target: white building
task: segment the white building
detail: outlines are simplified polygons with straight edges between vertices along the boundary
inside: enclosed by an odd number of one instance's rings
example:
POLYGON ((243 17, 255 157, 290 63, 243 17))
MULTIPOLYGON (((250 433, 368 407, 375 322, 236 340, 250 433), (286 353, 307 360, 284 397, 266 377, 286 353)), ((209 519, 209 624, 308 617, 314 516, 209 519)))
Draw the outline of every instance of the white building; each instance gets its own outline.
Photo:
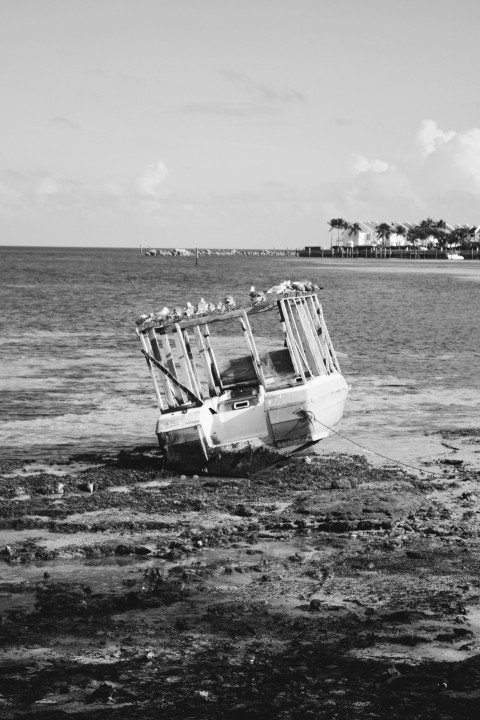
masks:
POLYGON ((340 232, 338 239, 338 246, 348 247, 369 246, 376 245, 375 224, 372 222, 359 222, 355 224, 360 228, 356 230, 349 229, 345 229, 340 232))
POLYGON ((407 246, 406 232, 414 225, 410 223, 396 223, 393 227, 402 226, 405 230, 405 236, 392 231, 390 237, 385 239, 385 243, 377 236, 376 229, 377 223, 373 221, 363 221, 352 224, 352 227, 342 231, 339 235, 338 245, 345 247, 377 246, 394 247, 407 246))

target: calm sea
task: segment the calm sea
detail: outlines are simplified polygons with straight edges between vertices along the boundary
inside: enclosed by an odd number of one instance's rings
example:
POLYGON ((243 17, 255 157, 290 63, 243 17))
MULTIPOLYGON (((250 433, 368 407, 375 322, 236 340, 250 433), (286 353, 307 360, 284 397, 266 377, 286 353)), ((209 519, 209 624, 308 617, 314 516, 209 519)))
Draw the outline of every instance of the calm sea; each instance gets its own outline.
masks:
MULTIPOLYGON (((231 292, 239 303, 247 303, 250 285, 265 289, 283 279, 310 279, 324 287, 320 295, 327 323, 351 390, 341 430, 344 435, 366 448, 411 461, 426 451, 428 433, 443 428, 476 427, 480 426, 480 344, 478 331, 480 300, 480 262, 315 259, 247 256, 201 256, 197 266, 194 258, 144 257, 139 250, 102 249, 0 248, 0 453, 2 457, 41 457, 154 444, 157 411, 151 383, 134 329, 134 319, 141 313, 204 298, 215 302, 231 292)), ((358 447, 338 437, 317 447, 358 452, 358 447)))

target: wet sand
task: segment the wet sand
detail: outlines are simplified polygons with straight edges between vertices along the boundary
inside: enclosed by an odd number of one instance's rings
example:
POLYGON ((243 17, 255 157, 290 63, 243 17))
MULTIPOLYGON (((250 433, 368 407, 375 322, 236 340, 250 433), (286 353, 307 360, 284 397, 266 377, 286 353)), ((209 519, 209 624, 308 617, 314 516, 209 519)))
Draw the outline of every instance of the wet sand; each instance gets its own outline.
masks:
POLYGON ((300 456, 252 478, 176 477, 160 469, 155 448, 140 448, 130 453, 53 458, 47 463, 19 459, 0 462, 0 717, 5 718, 265 718, 478 718, 480 710, 480 623, 479 534, 480 432, 450 431, 425 439, 426 455, 419 463, 424 472, 415 472, 320 448, 318 454, 300 456))

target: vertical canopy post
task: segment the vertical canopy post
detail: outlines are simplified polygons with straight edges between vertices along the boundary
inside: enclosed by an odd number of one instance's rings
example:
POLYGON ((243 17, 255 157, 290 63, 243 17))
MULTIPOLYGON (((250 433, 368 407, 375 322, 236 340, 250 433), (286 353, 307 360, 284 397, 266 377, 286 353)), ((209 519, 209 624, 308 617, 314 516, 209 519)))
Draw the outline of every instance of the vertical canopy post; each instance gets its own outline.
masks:
POLYGON ((241 325, 249 347, 254 363, 255 368, 259 379, 264 388, 266 388, 266 384, 265 377, 262 365, 256 346, 249 321, 245 310, 243 314, 240 318, 241 325))

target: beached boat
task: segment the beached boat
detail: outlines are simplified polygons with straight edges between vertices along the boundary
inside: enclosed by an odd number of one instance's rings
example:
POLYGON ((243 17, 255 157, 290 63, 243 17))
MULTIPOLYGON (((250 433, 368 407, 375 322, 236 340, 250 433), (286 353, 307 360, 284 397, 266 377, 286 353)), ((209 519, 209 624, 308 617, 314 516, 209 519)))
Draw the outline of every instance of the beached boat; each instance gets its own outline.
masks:
POLYGON ((447 260, 464 260, 464 256, 458 253, 447 253, 447 260))
POLYGON ((235 475, 248 475, 274 463, 286 455, 315 443, 331 434, 341 420, 349 387, 342 374, 324 319, 317 292, 287 292, 283 294, 254 297, 252 306, 238 308, 231 297, 216 306, 202 300, 195 310, 189 303, 183 312, 179 307, 172 313, 166 308, 156 316, 142 316, 137 322, 137 331, 152 378, 160 412, 156 432, 166 468, 184 472, 235 475), (272 341, 275 332, 278 341, 272 341))

